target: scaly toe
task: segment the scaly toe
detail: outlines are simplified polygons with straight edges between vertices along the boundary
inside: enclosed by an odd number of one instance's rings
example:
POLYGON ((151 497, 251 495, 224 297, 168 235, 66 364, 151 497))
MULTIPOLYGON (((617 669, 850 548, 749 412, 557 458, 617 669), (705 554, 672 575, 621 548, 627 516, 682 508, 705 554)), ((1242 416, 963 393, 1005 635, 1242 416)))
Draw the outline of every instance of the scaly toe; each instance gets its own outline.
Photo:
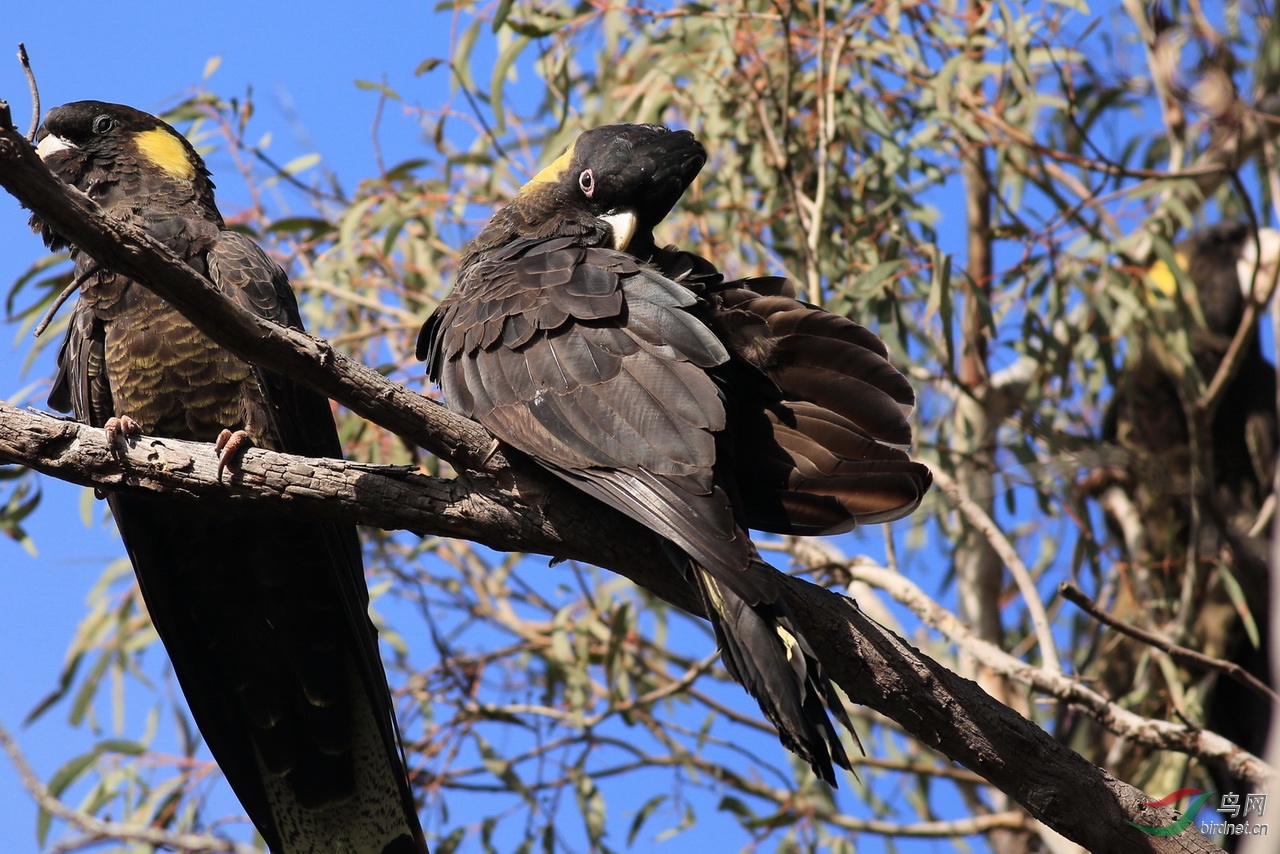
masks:
POLYGON ((224 428, 215 442, 215 449, 220 452, 219 463, 216 476, 221 480, 224 469, 229 469, 234 473, 239 470, 240 461, 246 451, 253 446, 252 438, 243 430, 232 431, 224 428))

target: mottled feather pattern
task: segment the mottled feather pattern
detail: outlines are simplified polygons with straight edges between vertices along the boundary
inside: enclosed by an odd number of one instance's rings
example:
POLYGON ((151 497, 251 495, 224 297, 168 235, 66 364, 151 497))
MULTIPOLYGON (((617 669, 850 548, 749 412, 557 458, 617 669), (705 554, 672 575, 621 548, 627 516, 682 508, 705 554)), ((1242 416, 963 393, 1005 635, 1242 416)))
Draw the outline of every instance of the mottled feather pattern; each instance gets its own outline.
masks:
MULTIPOLYGON (((122 492, 107 496, 151 615, 201 733, 241 802, 273 853, 394 854, 426 852, 368 604, 360 547, 354 526, 303 521, 267 509, 180 501, 122 492)), ((256 368, 217 344, 149 290, 105 268, 72 247, 77 273, 86 276, 59 357, 59 372, 49 403, 94 426, 127 415, 151 435, 211 441, 224 429, 245 431, 257 446, 308 456, 342 455, 328 401, 283 376, 256 368)), ((146 229, 243 308, 281 325, 302 329, 297 304, 284 273, 250 237, 224 228, 204 165, 185 139, 156 118, 121 105, 81 101, 49 111, 40 150, 55 173, 94 197, 110 214, 146 229)), ((66 245, 57 234, 33 220, 51 246, 66 245)))

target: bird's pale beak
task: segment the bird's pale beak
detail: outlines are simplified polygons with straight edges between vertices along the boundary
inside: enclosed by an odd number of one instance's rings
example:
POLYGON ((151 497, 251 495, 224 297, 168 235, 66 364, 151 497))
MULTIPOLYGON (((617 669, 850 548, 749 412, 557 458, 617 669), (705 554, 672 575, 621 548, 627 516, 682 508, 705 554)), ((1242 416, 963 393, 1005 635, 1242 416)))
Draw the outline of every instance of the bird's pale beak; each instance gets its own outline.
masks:
POLYGON ((631 208, 622 208, 610 214, 599 217, 610 225, 613 233, 613 248, 618 251, 625 251, 629 245, 636 231, 638 217, 636 211, 631 208))
POLYGON ((47 134, 39 143, 36 149, 38 154, 42 160, 46 160, 53 154, 59 151, 76 149, 76 146, 62 138, 52 134, 47 134))

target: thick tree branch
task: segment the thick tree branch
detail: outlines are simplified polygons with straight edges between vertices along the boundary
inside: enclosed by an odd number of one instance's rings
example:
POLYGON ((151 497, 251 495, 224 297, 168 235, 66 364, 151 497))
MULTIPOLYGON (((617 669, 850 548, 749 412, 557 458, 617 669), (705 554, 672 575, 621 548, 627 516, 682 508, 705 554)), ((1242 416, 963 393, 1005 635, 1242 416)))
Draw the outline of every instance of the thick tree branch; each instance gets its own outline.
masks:
POLYGON ((504 485, 488 475, 476 474, 450 479, 431 477, 397 467, 369 466, 342 460, 314 459, 250 448, 236 473, 217 474, 219 460, 213 444, 144 436, 131 439, 127 447, 108 448, 104 430, 0 403, 0 462, 15 463, 63 480, 100 489, 146 491, 178 499, 259 503, 307 517, 352 522, 385 529, 474 540, 498 550, 533 552, 602 565, 621 573, 682 609, 701 616, 700 600, 679 580, 660 570, 666 564, 655 536, 631 520, 531 470, 520 489, 510 477, 504 485))
MULTIPOLYGON (((445 458, 467 474, 453 481, 335 461, 310 460, 257 450, 247 453, 240 473, 219 484, 211 445, 142 438, 117 458, 99 430, 5 406, 0 407, 0 458, 69 480, 110 489, 143 489, 182 499, 269 502, 298 513, 472 539, 498 549, 537 552, 587 561, 621 573, 688 612, 701 613, 695 596, 667 570, 652 533, 536 470, 531 464, 503 455, 483 429, 333 351, 326 343, 267 323, 224 302, 214 287, 139 230, 107 218, 91 200, 55 179, 12 126, 6 105, 0 102, 0 184, 100 263, 139 281, 170 301, 208 335, 244 357, 290 375, 392 431, 445 458)), ((1059 744, 1043 730, 867 618, 848 599, 798 579, 791 579, 786 595, 803 632, 826 641, 817 647, 823 664, 851 698, 897 721, 906 731, 993 782, 1044 823, 1094 851, 1177 852, 1217 850, 1195 831, 1171 838, 1144 835, 1126 822, 1161 825, 1174 821, 1174 810, 1143 808, 1146 797, 1059 744)))
POLYGON ((1158 749, 1182 752, 1203 762, 1222 765, 1236 778, 1260 790, 1273 776, 1273 768, 1221 735, 1197 727, 1143 717, 1109 700, 1080 681, 1044 667, 1034 667, 978 637, 953 614, 932 600, 910 579, 888 570, 854 564, 847 568, 849 577, 885 591, 897 601, 907 606, 926 624, 936 629, 951 642, 971 655, 984 666, 1011 679, 1083 710, 1112 732, 1136 744, 1158 749))
POLYGON ((506 458, 483 428, 446 410, 436 402, 387 379, 373 369, 343 356, 322 340, 281 327, 224 299, 214 284, 176 257, 140 227, 106 216, 90 197, 59 180, 44 165, 31 144, 14 127, 7 102, 0 101, 0 185, 57 231, 100 264, 139 281, 171 303, 205 333, 249 362, 268 364, 374 422, 463 468, 477 466, 494 473, 505 468, 506 458))
MULTIPOLYGON (((54 477, 99 488, 147 491, 178 500, 253 501, 315 518, 348 521, 433 535, 465 537, 497 549, 535 551, 595 563, 618 572, 696 614, 697 600, 667 572, 654 536, 634 522, 554 484, 547 492, 520 493, 502 489, 489 479, 437 479, 396 468, 369 466, 337 460, 315 460, 251 448, 244 456, 240 472, 218 481, 218 455, 211 444, 145 437, 112 451, 102 430, 0 403, 0 461, 21 464, 54 477)), ((1123 839, 1132 851, 1207 851, 1143 834, 1125 825, 1126 821, 1170 822, 1172 813, 1142 808, 1143 794, 1105 774, 973 684, 940 666, 864 615, 845 598, 798 579, 789 580, 788 599, 805 633, 829 639, 819 650, 824 666, 852 699, 896 720, 906 731, 999 786, 1047 824, 1098 852, 1123 839)))

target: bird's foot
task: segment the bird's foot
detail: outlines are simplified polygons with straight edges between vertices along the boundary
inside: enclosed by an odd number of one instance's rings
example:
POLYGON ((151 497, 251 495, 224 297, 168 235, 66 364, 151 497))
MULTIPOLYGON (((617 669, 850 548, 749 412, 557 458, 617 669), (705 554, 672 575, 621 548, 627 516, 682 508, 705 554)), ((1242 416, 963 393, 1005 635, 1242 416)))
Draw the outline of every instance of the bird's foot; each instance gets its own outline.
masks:
POLYGON ((215 448, 220 454, 217 475, 220 482, 224 469, 230 469, 233 473, 239 470, 240 463, 244 453, 253 446, 252 440, 244 430, 232 431, 224 428, 215 441, 215 448))
POLYGON ((125 415, 118 417, 113 416, 106 421, 103 428, 106 440, 110 449, 114 453, 122 449, 122 442, 126 442, 129 438, 141 435, 143 431, 141 425, 129 416, 125 415))

